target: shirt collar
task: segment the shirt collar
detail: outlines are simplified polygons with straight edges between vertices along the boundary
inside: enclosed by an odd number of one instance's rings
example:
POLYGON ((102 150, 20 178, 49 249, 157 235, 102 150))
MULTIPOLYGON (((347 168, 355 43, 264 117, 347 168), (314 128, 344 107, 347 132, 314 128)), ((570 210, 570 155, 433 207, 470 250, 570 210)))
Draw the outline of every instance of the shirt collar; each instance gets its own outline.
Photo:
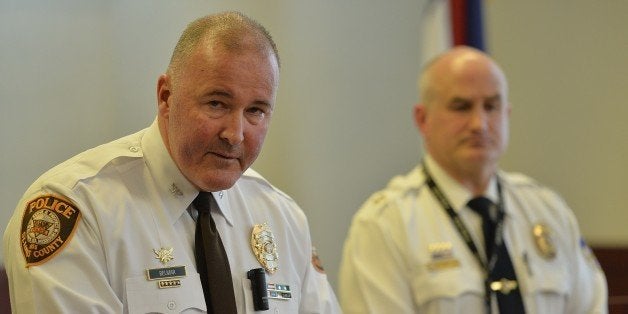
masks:
POLYGON ((226 192, 229 190, 224 190, 226 191, 222 191, 212 192, 212 193, 216 202, 217 203, 219 212, 224 216, 227 223, 232 226, 233 224, 233 218, 229 203, 229 193, 226 192))
MULTIPOLYGON (((465 207, 469 200, 471 200, 474 196, 471 191, 470 191, 453 178, 428 154, 425 157, 425 164, 431 175, 438 186, 446 196, 454 210, 458 211, 465 207)), ((487 191, 485 192, 484 196, 488 198, 494 203, 498 203, 497 181, 494 175, 490 180, 487 191)))
MULTIPOLYGON (((146 164, 153 179, 164 206, 165 210, 173 224, 185 213, 187 214, 186 210, 199 193, 198 189, 183 175, 172 159, 162 139, 156 118, 142 138, 141 145, 146 164)), ((230 225, 232 223, 232 218, 227 195, 225 191, 212 192, 220 211, 230 225)))

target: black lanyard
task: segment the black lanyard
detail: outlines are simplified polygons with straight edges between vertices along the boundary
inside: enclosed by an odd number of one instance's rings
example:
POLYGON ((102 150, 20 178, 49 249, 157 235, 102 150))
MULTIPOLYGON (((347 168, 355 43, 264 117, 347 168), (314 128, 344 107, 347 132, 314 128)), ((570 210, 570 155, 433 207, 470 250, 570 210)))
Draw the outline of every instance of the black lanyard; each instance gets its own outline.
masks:
MULTIPOLYGON (((490 313, 490 297, 492 293, 488 281, 489 276, 493 270, 496 262, 498 249, 503 245, 503 220, 504 216, 503 205, 503 200, 500 181, 497 177, 497 185, 498 199, 497 208, 498 212, 496 222, 496 233, 493 245, 492 253, 485 263, 482 259, 476 246, 470 234, 468 229, 460 217, 453 208, 443 192, 434 181, 424 162, 423 165, 423 170, 426 177, 426 182, 431 191, 443 208, 447 213, 454 224, 457 230, 480 265, 486 271, 485 290, 485 300, 488 312, 490 313)), ((489 247, 484 249, 488 251, 489 247)))

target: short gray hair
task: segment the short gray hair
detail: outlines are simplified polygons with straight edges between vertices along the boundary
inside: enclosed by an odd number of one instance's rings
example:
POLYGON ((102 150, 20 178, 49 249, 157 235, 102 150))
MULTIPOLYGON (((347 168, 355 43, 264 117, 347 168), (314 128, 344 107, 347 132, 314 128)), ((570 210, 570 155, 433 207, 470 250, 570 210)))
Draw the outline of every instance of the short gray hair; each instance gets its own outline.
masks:
POLYGON ((174 49, 168 68, 169 71, 173 71, 187 58, 203 39, 209 38, 216 44, 220 45, 227 50, 237 52, 245 48, 243 43, 252 44, 254 48, 260 51, 271 49, 279 66, 279 56, 277 47, 269 32, 261 24, 254 20, 239 12, 231 11, 227 12, 223 12, 202 17, 190 23, 183 32, 178 41, 174 49))

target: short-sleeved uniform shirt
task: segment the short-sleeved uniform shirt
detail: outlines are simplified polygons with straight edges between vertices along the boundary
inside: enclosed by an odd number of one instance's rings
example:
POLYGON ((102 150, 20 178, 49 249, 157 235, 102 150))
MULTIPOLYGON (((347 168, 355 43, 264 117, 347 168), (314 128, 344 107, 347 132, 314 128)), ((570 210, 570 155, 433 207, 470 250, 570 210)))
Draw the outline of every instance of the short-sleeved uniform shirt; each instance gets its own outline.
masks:
MULTIPOLYGON (((470 250, 448 215, 425 182, 425 176, 421 164, 406 175, 393 178, 386 188, 374 194, 355 215, 345 244, 340 272, 339 289, 341 304, 345 313, 465 313, 485 313, 484 292, 485 271, 470 250)), ((503 193, 505 217, 503 222, 504 240, 512 260, 527 313, 605 313, 607 309, 607 292, 605 278, 591 251, 582 239, 573 213, 556 193, 521 174, 498 172, 503 193), (536 225, 550 235, 535 238, 533 230, 536 225), (553 258, 549 254, 552 248, 557 252, 553 258)), ((434 180, 465 224, 482 256, 484 251, 480 217, 466 205, 473 195, 444 171, 430 156, 426 156, 425 162, 434 180)), ((485 196, 497 203, 499 198, 494 177, 485 196)))
MULTIPOLYGON (((48 171, 29 188, 20 201, 4 234, 5 264, 9 276, 12 307, 20 313, 188 313, 203 312, 206 308, 200 280, 195 266, 194 249, 195 222, 188 210, 198 191, 181 173, 169 155, 154 122, 149 128, 82 153, 48 171), (185 276, 177 276, 160 288, 155 276, 150 281, 146 270, 179 267, 175 275, 180 275, 180 266, 185 266, 185 276)), ((265 224, 265 229, 271 233, 278 263, 278 271, 266 274, 267 283, 288 292, 281 298, 269 298, 270 313, 339 313, 338 304, 325 275, 312 264, 312 248, 307 220, 303 212, 293 200, 270 184, 256 172, 249 168, 231 189, 213 193, 217 205, 211 212, 227 253, 231 270, 238 313, 253 313, 251 284, 246 274, 249 270, 263 266, 254 253, 251 242, 253 226, 265 224)))

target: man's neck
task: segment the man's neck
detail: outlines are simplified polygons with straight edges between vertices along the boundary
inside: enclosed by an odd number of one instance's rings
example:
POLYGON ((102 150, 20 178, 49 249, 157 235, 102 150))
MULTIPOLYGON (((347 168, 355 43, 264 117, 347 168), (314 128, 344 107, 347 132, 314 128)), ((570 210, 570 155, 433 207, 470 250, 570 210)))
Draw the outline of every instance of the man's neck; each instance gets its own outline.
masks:
POLYGON ((447 167, 436 160, 434 160, 448 175, 462 185, 475 196, 484 195, 487 191, 492 178, 496 171, 496 166, 485 166, 477 168, 467 169, 447 167))
POLYGON ((466 176, 460 178, 454 177, 457 181, 467 188, 474 196, 481 196, 485 194, 488 189, 488 187, 491 177, 490 175, 482 175, 480 176, 474 176, 470 177, 466 176))

